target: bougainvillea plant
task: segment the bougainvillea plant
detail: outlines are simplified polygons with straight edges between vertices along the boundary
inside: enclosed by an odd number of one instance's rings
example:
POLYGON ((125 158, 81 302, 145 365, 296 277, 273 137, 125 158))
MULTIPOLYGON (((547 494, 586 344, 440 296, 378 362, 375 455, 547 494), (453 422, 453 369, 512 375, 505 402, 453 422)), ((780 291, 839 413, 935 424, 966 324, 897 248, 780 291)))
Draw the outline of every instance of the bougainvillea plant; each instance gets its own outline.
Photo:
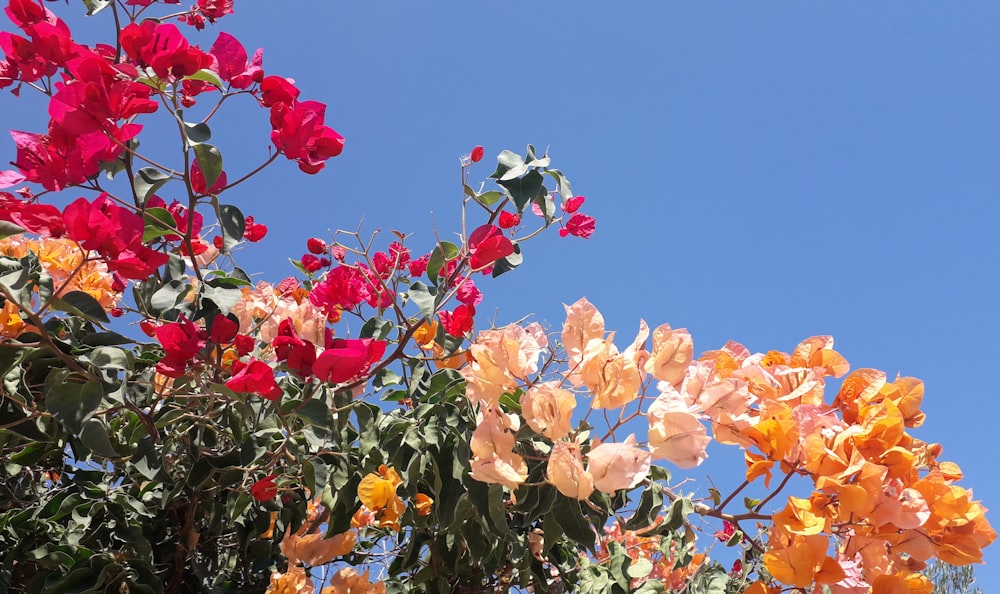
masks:
POLYGON ((252 176, 283 159, 314 175, 344 149, 344 139, 326 122, 326 105, 310 99, 227 32, 191 40, 234 9, 232 0, 199 0, 191 7, 151 0, 85 0, 87 14, 114 24, 115 38, 89 47, 75 41, 68 25, 40 0, 9 0, 5 10, 13 31, 0 33, 0 90, 47 100, 49 121, 42 131, 11 130, 16 157, 1 175, 0 248, 0 587, 9 592, 468 592, 521 591, 889 594, 932 591, 920 571, 932 557, 954 564, 974 564, 996 536, 953 462, 941 461, 942 447, 909 434, 923 422, 921 381, 850 368, 829 337, 807 338, 790 352, 754 354, 735 342, 697 356, 688 331, 641 323, 637 338, 620 349, 596 307, 582 298, 569 305, 561 331, 549 336, 538 323, 488 328, 476 317, 485 285, 521 264, 525 242, 550 228, 568 240, 591 237, 597 224, 546 153, 501 151, 488 188, 469 181, 487 152, 477 145, 462 160, 462 228, 454 240, 413 247, 402 232, 389 237, 339 232, 300 240, 288 278, 253 283, 237 262, 242 244, 267 238, 267 213, 244 214, 239 201, 253 191, 252 176), (255 163, 222 162, 226 141, 214 138, 213 116, 240 100, 270 125, 270 149, 255 163), (746 481, 731 492, 692 498, 670 474, 701 464, 711 440, 741 448, 747 465, 733 471, 746 481), (144 127, 153 117, 165 120, 176 137, 150 137, 144 127), (140 149, 144 147, 180 147, 169 159, 140 149), (844 378, 831 397, 824 392, 830 378, 844 378))

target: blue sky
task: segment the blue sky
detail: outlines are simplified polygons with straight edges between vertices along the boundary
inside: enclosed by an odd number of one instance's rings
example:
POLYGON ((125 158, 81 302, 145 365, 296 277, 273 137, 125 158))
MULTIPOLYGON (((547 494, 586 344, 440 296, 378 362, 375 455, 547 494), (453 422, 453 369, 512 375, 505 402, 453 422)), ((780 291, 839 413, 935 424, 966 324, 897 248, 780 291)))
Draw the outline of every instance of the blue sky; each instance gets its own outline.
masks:
MULTIPOLYGON (((473 179, 486 179, 500 150, 548 146, 554 165, 566 172, 598 226, 589 241, 549 235, 526 244, 524 267, 482 287, 488 298, 479 311, 503 324, 530 314, 559 326, 563 304, 587 295, 624 339, 633 337, 639 319, 691 329, 698 352, 736 339, 754 350, 790 350, 806 336, 831 333, 853 368, 873 367, 926 380, 926 424, 915 437, 944 444, 943 458, 960 464, 978 499, 1000 510, 1000 485, 991 440, 1000 408, 1000 387, 990 379, 1000 360, 997 237, 1000 140, 1000 5, 988 2, 639 2, 624 4, 589 2, 297 2, 237 2, 236 13, 219 23, 250 49, 263 46, 265 72, 295 78, 305 97, 328 102, 327 122, 347 138, 346 150, 319 175, 307 177, 282 160, 231 199, 272 229, 268 241, 247 251, 241 264, 273 281, 293 272, 286 259, 303 254, 305 238, 336 228, 395 229, 412 233, 415 251, 431 246, 434 221, 443 237, 457 226, 461 194, 458 157, 480 143, 488 157, 473 170, 473 179)), ((218 119, 215 138, 228 163, 254 164, 267 156, 266 115, 245 104, 218 119)), ((994 545, 977 571, 984 592, 1000 588, 1000 549, 994 545)), ((716 463, 689 473, 698 480, 742 472, 741 460, 730 453, 727 466, 716 463)), ((209 47, 218 29, 208 28, 200 44, 209 47)))
MULTIPOLYGON (((295 175, 287 165, 275 167, 245 199, 275 230, 268 249, 257 249, 261 270, 278 271, 306 235, 353 226, 366 215, 366 227, 414 231, 414 245, 431 241, 431 211, 442 233, 454 228, 461 197, 457 156, 482 143, 491 156, 506 148, 549 147, 554 164, 565 171, 599 223, 590 241, 550 235, 526 245, 524 267, 483 287, 500 323, 531 314, 558 326, 564 304, 585 295, 603 311, 609 325, 630 341, 640 319, 691 329, 698 351, 717 348, 732 338, 756 350, 791 350, 803 337, 831 333, 854 368, 869 367, 925 379, 927 424, 914 435, 944 445, 944 459, 957 461, 986 507, 1000 509, 1000 485, 991 441, 1000 408, 1000 387, 990 379, 1000 360, 997 237, 1000 140, 1000 6, 994 3, 862 2, 665 2, 358 3, 316 2, 241 4, 226 26, 248 45, 265 47, 265 70, 294 77, 305 95, 329 102, 328 121, 347 138, 345 153, 314 179, 295 175)), ((1000 588, 1000 553, 994 545, 977 573, 984 591, 1000 588)), ((720 451, 725 461, 689 473, 698 480, 742 472, 738 454, 720 451)), ((473 170, 473 179, 493 172, 489 158, 473 170)))

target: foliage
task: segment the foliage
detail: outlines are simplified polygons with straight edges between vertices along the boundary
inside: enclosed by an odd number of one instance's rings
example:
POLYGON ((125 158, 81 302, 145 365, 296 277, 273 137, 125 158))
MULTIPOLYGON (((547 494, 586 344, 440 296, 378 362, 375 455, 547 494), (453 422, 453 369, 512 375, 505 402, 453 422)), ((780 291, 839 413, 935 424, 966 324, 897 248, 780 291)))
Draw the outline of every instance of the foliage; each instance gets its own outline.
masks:
POLYGON ((975 586, 975 572, 971 566, 956 566, 941 562, 935 562, 930 564, 924 573, 934 584, 933 594, 983 594, 982 590, 975 586))
POLYGON ((343 150, 344 139, 326 124, 326 105, 302 98, 292 80, 265 73, 261 50, 250 56, 236 38, 221 32, 207 51, 191 43, 175 22, 201 29, 232 12, 232 1, 200 0, 191 8, 151 17, 174 1, 85 1, 88 14, 115 23, 115 44, 86 46, 73 42, 69 27, 38 0, 11 0, 5 13, 22 34, 0 33, 0 87, 45 95, 51 117, 45 133, 13 131, 16 170, 0 172, 0 187, 26 186, 0 194, 0 454, 0 584, 9 592, 310 592, 320 580, 326 593, 458 591, 772 593, 784 588, 837 593, 931 591, 931 583, 918 572, 933 556, 954 564, 975 563, 996 536, 953 462, 938 461, 942 448, 908 434, 922 423, 923 383, 864 368, 851 373, 828 402, 825 383, 850 369, 828 336, 807 338, 792 351, 754 354, 735 342, 697 357, 688 331, 641 323, 637 338, 621 350, 596 307, 582 298, 569 307, 561 332, 549 335, 538 323, 475 330, 482 283, 518 268, 533 237, 554 227, 562 237, 590 238, 597 226, 547 153, 502 151, 486 185, 469 181, 485 150, 477 146, 461 160, 463 225, 455 241, 440 240, 415 253, 405 233, 334 232, 328 239, 304 238, 305 252, 291 259, 297 275, 256 285, 236 262, 243 244, 265 239, 267 226, 242 212, 237 197, 257 172, 284 157, 312 175, 343 150), (253 166, 227 161, 211 124, 217 111, 239 99, 265 110, 274 149, 253 166), (664 462, 685 470, 702 463, 710 440, 743 448, 747 464, 743 486, 702 500, 682 492, 664 462), (170 122, 178 138, 149 138, 143 126, 156 115, 170 122), (143 146, 182 148, 169 162, 139 149, 143 146), (711 557, 712 540, 731 548, 728 567, 711 557), (786 486, 809 483, 811 494, 777 499, 786 486), (710 524, 718 528, 707 546, 696 537, 710 524), (67 191, 87 194, 58 206, 56 197, 67 191), (764 496, 747 496, 749 485, 762 483, 764 496))

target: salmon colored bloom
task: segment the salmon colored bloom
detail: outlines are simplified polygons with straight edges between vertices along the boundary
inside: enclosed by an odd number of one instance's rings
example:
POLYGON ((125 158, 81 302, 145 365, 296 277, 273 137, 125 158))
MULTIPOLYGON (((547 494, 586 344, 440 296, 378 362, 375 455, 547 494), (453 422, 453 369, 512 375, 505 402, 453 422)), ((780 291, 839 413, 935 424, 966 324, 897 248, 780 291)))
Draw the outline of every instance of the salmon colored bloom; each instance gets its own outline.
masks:
POLYGON ((374 583, 370 582, 369 573, 367 570, 362 574, 357 573, 355 569, 351 567, 347 567, 339 570, 331 579, 329 586, 322 589, 321 594, 386 594, 386 587, 382 582, 374 583))
POLYGON ((594 477, 584 468, 579 443, 564 441, 558 441, 554 443, 549 458, 546 473, 547 480, 552 484, 565 496, 582 500, 587 499, 595 489, 594 477))
POLYGON ((522 416, 530 427, 536 432, 552 440, 558 440, 567 435, 571 429, 571 417, 576 405, 576 398, 571 392, 558 387, 558 382, 552 381, 530 386, 521 398, 522 416))
POLYGON ((634 435, 629 435, 623 443, 602 443, 591 449, 587 456, 588 462, 587 470, 593 478, 595 488, 606 493, 612 493, 621 489, 630 489, 636 486, 646 478, 649 472, 652 456, 649 452, 636 447, 636 440, 634 435))

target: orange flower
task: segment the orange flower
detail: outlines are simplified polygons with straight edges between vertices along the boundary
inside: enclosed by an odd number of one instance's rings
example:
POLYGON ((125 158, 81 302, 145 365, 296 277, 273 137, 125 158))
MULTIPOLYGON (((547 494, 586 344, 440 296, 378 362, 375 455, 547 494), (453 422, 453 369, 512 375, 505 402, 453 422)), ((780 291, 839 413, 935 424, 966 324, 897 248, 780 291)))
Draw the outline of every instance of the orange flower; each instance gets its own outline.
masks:
POLYGON ((272 573, 270 583, 265 594, 311 594, 315 591, 311 581, 306 574, 304 568, 300 566, 289 567, 288 573, 272 573))
POLYGON ((415 508, 418 516, 426 516, 431 513, 433 504, 433 499, 424 493, 418 493, 415 497, 415 508))
POLYGON ((548 462, 546 477, 563 495, 582 500, 587 499, 595 489, 593 476, 584 469, 579 444, 565 441, 556 441, 553 446, 548 462))
POLYGON ((358 487, 358 496, 364 506, 376 513, 378 527, 400 530, 399 519, 406 506, 401 498, 396 494, 396 490, 402 482, 397 472, 384 464, 379 466, 378 473, 370 473, 363 478, 358 487))
POLYGON ((429 350, 433 348, 438 329, 438 325, 436 321, 429 322, 423 321, 413 334, 413 339, 419 348, 425 350, 429 350))
POLYGON ((323 565, 338 557, 345 555, 353 550, 357 540, 355 531, 348 531, 328 538, 323 533, 317 533, 302 535, 287 533, 281 543, 280 548, 282 552, 288 559, 290 564, 301 562, 311 566, 323 565))
POLYGON ((521 398, 522 415, 529 426, 536 432, 554 441, 567 435, 571 429, 571 417, 576 405, 576 397, 570 392, 558 387, 558 381, 540 383, 529 388, 521 398))

